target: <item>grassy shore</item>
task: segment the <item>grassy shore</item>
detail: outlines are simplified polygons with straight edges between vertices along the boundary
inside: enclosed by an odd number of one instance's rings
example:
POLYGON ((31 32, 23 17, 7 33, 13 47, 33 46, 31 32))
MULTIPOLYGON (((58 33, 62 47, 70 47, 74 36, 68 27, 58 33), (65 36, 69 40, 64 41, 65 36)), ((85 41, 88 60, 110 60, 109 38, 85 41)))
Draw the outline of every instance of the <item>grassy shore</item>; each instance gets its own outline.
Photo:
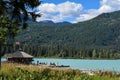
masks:
POLYGON ((2 63, 2 68, 0 72, 0 80, 120 80, 120 75, 115 73, 109 72, 110 71, 106 72, 103 72, 97 73, 94 75, 88 75, 87 73, 83 73, 83 71, 77 70, 68 69, 60 68, 52 68, 45 66, 29 65, 16 64, 6 63, 2 63))

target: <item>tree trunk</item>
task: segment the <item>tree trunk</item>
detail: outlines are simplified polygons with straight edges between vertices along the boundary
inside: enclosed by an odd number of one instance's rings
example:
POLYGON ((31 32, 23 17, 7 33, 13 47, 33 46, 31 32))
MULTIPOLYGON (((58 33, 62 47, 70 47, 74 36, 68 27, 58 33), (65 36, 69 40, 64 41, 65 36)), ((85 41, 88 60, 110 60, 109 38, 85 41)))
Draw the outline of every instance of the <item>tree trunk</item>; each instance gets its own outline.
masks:
POLYGON ((2 51, 2 45, 0 43, 0 71, 1 69, 1 63, 2 51))
POLYGON ((1 69, 1 52, 0 54, 0 71, 1 69))

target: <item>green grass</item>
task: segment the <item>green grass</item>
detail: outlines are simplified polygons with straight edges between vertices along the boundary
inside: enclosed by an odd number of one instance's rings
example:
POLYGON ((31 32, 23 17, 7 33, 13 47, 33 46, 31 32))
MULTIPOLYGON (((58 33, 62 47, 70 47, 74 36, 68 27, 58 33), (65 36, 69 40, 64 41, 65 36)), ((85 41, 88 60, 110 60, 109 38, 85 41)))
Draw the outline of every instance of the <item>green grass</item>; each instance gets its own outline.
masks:
POLYGON ((37 66, 31 66, 27 65, 27 66, 22 65, 22 67, 16 67, 16 65, 10 64, 2 64, 2 68, 0 72, 0 80, 120 80, 120 75, 118 75, 111 73, 97 74, 93 76, 88 75, 83 73, 80 73, 82 72, 78 70, 66 69, 55 69, 45 68, 41 68, 37 66))

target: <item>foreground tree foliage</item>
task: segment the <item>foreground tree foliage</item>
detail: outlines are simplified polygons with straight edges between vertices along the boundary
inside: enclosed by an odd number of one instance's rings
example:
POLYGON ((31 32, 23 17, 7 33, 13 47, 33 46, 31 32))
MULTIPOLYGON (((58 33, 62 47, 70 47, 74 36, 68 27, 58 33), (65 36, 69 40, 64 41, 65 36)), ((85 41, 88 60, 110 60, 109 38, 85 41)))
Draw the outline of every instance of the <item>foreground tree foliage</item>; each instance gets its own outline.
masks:
POLYGON ((37 0, 0 0, 0 63, 1 61, 1 57, 4 53, 5 52, 1 52, 1 46, 5 44, 10 44, 12 45, 14 41, 14 38, 19 31, 26 28, 27 26, 27 25, 26 21, 30 18, 32 18, 34 20, 37 18, 35 17, 40 17, 40 14, 36 14, 34 11, 35 8, 41 4, 41 1, 37 0))

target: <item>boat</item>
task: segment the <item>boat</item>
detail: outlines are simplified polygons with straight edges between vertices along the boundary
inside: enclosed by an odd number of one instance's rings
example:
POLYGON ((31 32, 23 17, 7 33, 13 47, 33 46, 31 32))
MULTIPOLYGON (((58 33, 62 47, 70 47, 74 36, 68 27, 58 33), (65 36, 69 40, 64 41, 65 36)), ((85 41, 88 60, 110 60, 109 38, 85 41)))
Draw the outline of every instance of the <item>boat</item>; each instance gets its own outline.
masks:
POLYGON ((71 67, 68 65, 58 65, 55 67, 71 67))

